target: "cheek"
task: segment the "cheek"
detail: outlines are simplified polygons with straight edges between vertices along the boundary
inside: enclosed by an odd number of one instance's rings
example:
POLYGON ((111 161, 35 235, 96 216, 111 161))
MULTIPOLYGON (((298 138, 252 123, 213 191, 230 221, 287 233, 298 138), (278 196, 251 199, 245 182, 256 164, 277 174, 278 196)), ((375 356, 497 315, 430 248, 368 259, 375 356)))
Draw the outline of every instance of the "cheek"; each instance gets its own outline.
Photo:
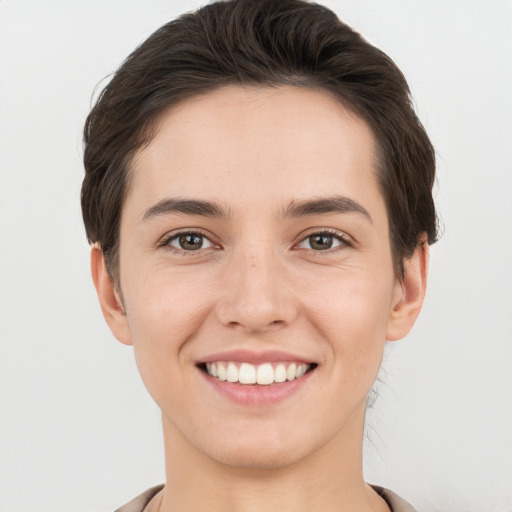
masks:
POLYGON ((392 281, 388 276, 381 277, 371 274, 355 272, 351 274, 345 273, 337 280, 331 280, 322 287, 322 294, 310 294, 308 307, 311 317, 311 321, 329 344, 333 364, 342 374, 342 378, 349 382, 358 382, 365 375, 372 383, 381 361, 385 340, 387 322, 391 305, 392 281))
POLYGON ((188 332, 194 329, 198 320, 209 301, 208 290, 202 285, 200 276, 185 275, 170 271, 156 271, 140 272, 136 279, 131 280, 130 285, 126 292, 126 310, 131 330, 135 340, 140 339, 150 344, 164 343, 169 346, 186 336, 188 332))
MULTIPOLYGON (((190 365, 190 358, 187 358, 188 341, 195 335, 208 313, 211 300, 206 292, 199 293, 201 286, 196 280, 192 281, 179 276, 154 272, 145 275, 141 273, 137 279, 132 280, 125 293, 126 299, 126 312, 132 338, 136 363, 144 383, 155 400, 160 403, 166 389, 180 387, 183 381, 181 377, 186 365, 190 365)), ((181 391, 186 394, 186 388, 181 391)))
POLYGON ((302 295, 308 300, 309 310, 314 311, 326 329, 341 332, 350 332, 354 330, 363 332, 370 332, 373 328, 379 331, 385 328, 391 307, 391 301, 393 293, 393 281, 391 277, 377 272, 371 273, 357 270, 345 271, 341 270, 338 275, 334 274, 328 279, 322 280, 316 288, 316 292, 302 295))

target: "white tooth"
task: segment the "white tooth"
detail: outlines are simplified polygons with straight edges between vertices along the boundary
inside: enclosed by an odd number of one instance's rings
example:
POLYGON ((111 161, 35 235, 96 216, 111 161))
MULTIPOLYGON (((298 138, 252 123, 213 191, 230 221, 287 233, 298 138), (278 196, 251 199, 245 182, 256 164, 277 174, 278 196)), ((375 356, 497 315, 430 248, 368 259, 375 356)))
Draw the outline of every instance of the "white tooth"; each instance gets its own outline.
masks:
POLYGON ((227 379, 227 371, 225 365, 222 363, 218 363, 218 369, 217 367, 218 374, 218 378, 222 381, 226 381, 227 379))
POLYGON ((241 363, 239 370, 239 382, 242 384, 256 384, 256 369, 254 365, 247 363, 241 363))
POLYGON ((227 373, 227 381, 230 382, 235 383, 233 382, 238 382, 239 378, 239 371, 237 367, 234 363, 230 363, 228 364, 227 373))
POLYGON ((274 372, 274 379, 276 383, 286 382, 287 378, 287 373, 284 364, 279 364, 275 367, 274 372))
POLYGON ((211 363, 211 375, 215 377, 217 377, 218 376, 217 367, 216 363, 211 363))
POLYGON ((212 375, 211 363, 206 363, 206 371, 208 375, 212 375))
POLYGON ((274 371, 270 363, 264 363, 266 364, 259 365, 257 371, 257 383, 261 385, 268 385, 274 383, 274 371))
POLYGON ((296 378, 300 377, 305 374, 306 369, 306 365, 304 364, 299 364, 301 365, 297 365, 296 372, 296 378))
POLYGON ((291 363, 287 370, 286 375, 288 380, 290 381, 295 379, 296 375, 296 365, 295 363, 291 363))

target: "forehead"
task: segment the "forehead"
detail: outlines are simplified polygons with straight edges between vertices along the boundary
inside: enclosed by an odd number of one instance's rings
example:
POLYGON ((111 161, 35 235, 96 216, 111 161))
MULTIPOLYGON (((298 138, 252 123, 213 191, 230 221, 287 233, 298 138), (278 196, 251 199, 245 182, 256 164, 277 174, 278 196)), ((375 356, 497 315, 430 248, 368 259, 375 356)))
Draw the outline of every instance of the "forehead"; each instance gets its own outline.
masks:
POLYGON ((236 201, 238 196, 264 204, 273 200, 299 199, 303 197, 332 195, 336 187, 344 189, 335 192, 363 195, 371 189, 379 196, 375 175, 376 151, 374 137, 367 123, 347 109, 329 93, 323 90, 291 87, 264 88, 229 86, 191 99, 174 106, 162 114, 156 125, 155 134, 151 142, 137 153, 132 162, 130 187, 125 204, 142 211, 149 202, 164 199, 167 195, 236 201))

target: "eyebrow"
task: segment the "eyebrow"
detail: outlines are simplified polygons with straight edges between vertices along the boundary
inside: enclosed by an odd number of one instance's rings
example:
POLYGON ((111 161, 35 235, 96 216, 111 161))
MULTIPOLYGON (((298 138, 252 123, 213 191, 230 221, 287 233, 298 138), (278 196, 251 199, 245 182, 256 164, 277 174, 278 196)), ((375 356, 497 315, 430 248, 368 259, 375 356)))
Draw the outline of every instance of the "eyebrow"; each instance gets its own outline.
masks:
MULTIPOLYGON (((331 196, 333 197, 319 198, 290 202, 284 211, 284 218, 334 213, 356 213, 364 215, 371 223, 372 221, 371 216, 363 206, 354 200, 343 196, 331 196)), ((173 213, 211 217, 226 218, 230 217, 230 212, 217 203, 212 201, 174 198, 168 198, 160 201, 145 211, 141 220, 146 221, 152 218, 173 213)))
POLYGON ((295 217, 333 213, 356 213, 364 216, 372 223, 372 219, 369 213, 361 204, 354 200, 343 196, 332 196, 330 197, 297 201, 292 201, 286 208, 284 212, 284 217, 295 217))
POLYGON ((154 217, 166 215, 172 213, 178 213, 190 215, 195 215, 209 217, 230 217, 229 212, 217 203, 210 201, 186 199, 174 198, 168 198, 160 201, 150 208, 146 210, 142 218, 144 222, 154 217))

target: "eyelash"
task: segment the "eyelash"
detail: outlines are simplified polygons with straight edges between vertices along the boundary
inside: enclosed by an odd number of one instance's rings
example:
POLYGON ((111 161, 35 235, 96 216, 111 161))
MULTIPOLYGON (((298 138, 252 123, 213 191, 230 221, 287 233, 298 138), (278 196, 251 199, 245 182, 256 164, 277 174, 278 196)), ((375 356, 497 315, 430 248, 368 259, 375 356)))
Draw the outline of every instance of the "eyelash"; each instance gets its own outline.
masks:
POLYGON ((189 230, 183 231, 166 236, 156 245, 159 247, 161 247, 172 252, 176 254, 181 254, 186 256, 190 256, 196 253, 200 253, 202 249, 211 249, 217 245, 210 238, 210 237, 197 228, 193 230, 189 230), (203 240, 201 247, 195 250, 186 250, 182 248, 170 245, 171 242, 175 240, 179 240, 180 237, 193 236, 191 235, 199 236, 203 240), (210 244, 210 247, 203 248, 202 246, 205 240, 210 244))
MULTIPOLYGON (((202 250, 214 248, 216 245, 202 230, 186 230, 166 236, 156 245, 177 254, 190 256, 195 253, 199 254, 202 250), (186 250, 182 248, 170 245, 172 241, 179 240, 180 237, 193 236, 193 235, 201 237, 202 243, 198 249, 194 250, 186 250), (208 247, 203 247, 205 239, 211 245, 208 247)), ((294 247, 298 247, 301 250, 308 250, 315 254, 328 254, 338 250, 344 247, 353 247, 353 243, 349 239, 344 233, 328 229, 323 229, 311 232, 300 240, 294 247), (317 237, 327 236, 334 239, 340 244, 333 248, 321 249, 316 250, 312 248, 301 248, 297 246, 316 236, 317 237)))
POLYGON ((308 250, 317 255, 323 255, 328 254, 341 249, 344 247, 353 247, 353 243, 346 234, 335 230, 329 229, 322 229, 318 231, 313 231, 303 237, 297 245, 301 244, 309 240, 313 237, 318 237, 325 236, 330 237, 336 240, 340 244, 337 246, 332 248, 322 249, 317 250, 310 248, 304 248, 304 250, 308 250))

